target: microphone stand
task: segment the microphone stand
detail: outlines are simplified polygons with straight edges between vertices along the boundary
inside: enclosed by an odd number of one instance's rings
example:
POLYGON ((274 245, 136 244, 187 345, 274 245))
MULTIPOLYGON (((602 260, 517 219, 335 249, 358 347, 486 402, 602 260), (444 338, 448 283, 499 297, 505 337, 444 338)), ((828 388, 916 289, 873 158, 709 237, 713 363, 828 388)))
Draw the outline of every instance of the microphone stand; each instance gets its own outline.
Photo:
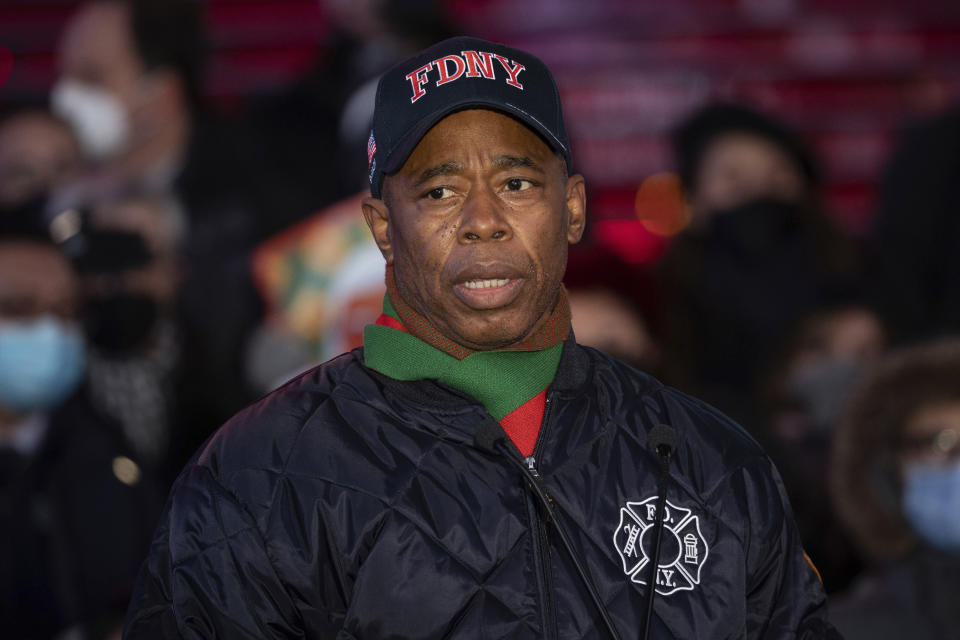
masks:
POLYGON ((666 496, 666 486, 669 475, 669 467, 675 446, 676 436, 674 429, 665 425, 657 425, 650 433, 651 445, 657 455, 660 465, 660 469, 653 536, 653 545, 651 563, 647 571, 647 581, 646 608, 644 613, 643 632, 642 637, 646 640, 649 636, 650 621, 653 616, 653 607, 658 569, 662 535, 664 523, 666 496))

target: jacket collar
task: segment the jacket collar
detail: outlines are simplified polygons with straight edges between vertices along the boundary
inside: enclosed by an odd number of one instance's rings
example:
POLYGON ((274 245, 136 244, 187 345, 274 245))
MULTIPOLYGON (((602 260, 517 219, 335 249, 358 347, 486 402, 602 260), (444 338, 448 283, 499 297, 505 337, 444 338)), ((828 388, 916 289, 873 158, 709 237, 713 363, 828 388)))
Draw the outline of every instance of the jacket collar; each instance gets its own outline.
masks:
MULTIPOLYGON (((473 440, 475 430, 480 421, 492 419, 480 403, 469 395, 433 380, 399 381, 364 366, 365 371, 374 379, 381 388, 388 404, 404 413, 409 412, 411 404, 425 412, 446 418, 442 422, 446 425, 445 434, 459 433, 458 439, 473 440)), ((590 358, 577 343, 571 329, 569 337, 565 340, 557 373, 548 393, 558 392, 566 394, 581 392, 592 374, 590 358)), ((363 362, 361 347, 357 352, 361 362, 363 362)))

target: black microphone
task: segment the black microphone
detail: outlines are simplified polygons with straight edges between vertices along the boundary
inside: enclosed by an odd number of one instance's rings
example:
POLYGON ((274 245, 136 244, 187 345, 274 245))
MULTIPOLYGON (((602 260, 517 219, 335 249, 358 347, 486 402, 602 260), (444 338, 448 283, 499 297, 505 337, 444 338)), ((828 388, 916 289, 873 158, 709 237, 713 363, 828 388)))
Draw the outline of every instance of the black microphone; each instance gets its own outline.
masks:
POLYGON ((648 440, 651 448, 661 459, 666 455, 666 464, 669 465, 672 454, 678 446, 679 442, 679 437, 675 428, 665 424, 658 424, 649 431, 648 440))
POLYGON ((679 437, 676 429, 671 426, 663 424, 658 424, 652 428, 648 434, 648 442, 651 449, 656 455, 660 465, 660 473, 658 481, 657 498, 653 536, 653 546, 651 562, 647 572, 647 606, 644 614, 643 635, 644 640, 648 638, 650 623, 653 613, 653 607, 659 561, 662 533, 664 524, 667 481, 669 477, 669 468, 673 455, 679 445, 679 437))
POLYGON ((475 444, 480 448, 494 454, 501 454, 520 470, 527 482, 528 487, 536 497, 545 513, 547 522, 552 523, 583 584, 591 597, 612 638, 616 640, 620 640, 620 636, 591 578, 575 553, 573 545, 567 532, 560 522, 554 509, 554 503, 547 492, 538 473, 510 452, 505 443, 508 437, 500 424, 492 419, 479 426, 475 434, 475 444))

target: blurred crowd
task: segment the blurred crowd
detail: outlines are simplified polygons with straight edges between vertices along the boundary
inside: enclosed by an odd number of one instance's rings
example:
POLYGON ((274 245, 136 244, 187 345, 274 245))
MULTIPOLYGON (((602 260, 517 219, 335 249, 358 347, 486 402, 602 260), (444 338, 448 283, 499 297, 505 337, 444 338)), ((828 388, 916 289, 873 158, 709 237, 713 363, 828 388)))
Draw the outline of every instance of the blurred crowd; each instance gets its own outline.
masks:
MULTIPOLYGON (((202 5, 190 0, 94 0, 81 4, 63 31, 57 53, 59 74, 45 104, 0 111, 0 612, 5 638, 104 638, 116 633, 164 496, 193 451, 229 416, 294 374, 359 344, 360 328, 376 317, 384 290, 382 260, 361 221, 357 197, 366 185, 366 145, 376 80, 393 62, 456 31, 432 2, 328 3, 337 27, 328 56, 292 88, 252 99, 230 119, 207 109, 203 84, 205 39, 202 5)), ((629 264, 591 237, 572 251, 566 279, 576 337, 711 403, 740 421, 774 458, 791 499, 804 544, 832 595, 832 616, 847 638, 957 638, 960 631, 960 277, 960 108, 906 128, 881 180, 879 205, 866 237, 849 237, 823 202, 819 162, 799 135, 774 114, 734 102, 707 102, 684 119, 670 137, 685 224, 654 265, 629 264)))

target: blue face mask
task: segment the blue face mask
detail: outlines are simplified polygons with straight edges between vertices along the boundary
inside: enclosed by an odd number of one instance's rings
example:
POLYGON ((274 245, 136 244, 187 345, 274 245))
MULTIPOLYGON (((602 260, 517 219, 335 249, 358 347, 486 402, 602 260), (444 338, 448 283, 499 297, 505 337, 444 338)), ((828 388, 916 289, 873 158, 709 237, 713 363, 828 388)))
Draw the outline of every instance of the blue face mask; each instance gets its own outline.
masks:
POLYGON ((47 315, 27 321, 0 320, 0 406, 8 412, 17 413, 52 409, 66 399, 77 387, 85 371, 85 345, 79 328, 56 317, 47 315))
POLYGON ((905 472, 903 502, 904 514, 918 536, 935 548, 950 551, 960 551, 960 459, 947 465, 912 464, 905 472))

